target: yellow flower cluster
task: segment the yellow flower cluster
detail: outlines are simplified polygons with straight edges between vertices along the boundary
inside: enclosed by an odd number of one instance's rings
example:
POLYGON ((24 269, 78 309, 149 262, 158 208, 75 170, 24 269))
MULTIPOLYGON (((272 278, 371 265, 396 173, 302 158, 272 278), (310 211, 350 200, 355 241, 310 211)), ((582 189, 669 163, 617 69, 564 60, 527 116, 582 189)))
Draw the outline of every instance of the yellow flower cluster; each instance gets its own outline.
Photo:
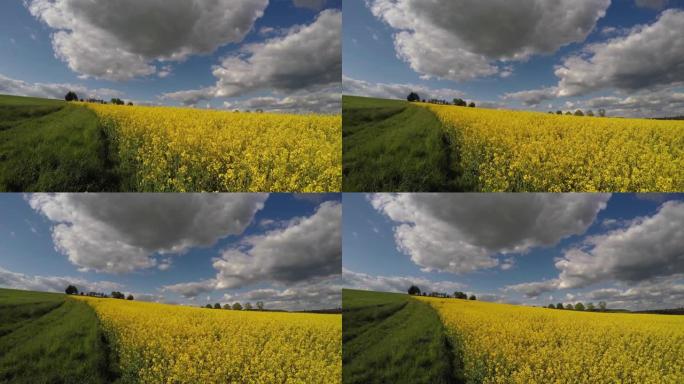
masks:
POLYGON ((537 308, 450 299, 420 298, 430 303, 437 310, 455 345, 460 346, 468 382, 487 383, 585 383, 666 384, 684 383, 684 317, 676 316, 584 312, 537 308))
POLYGON ((240 311, 196 308, 111 299, 84 298, 95 310, 106 332, 113 341, 113 347, 118 356, 123 382, 162 383, 341 383, 342 349, 341 315, 326 315, 240 311))
POLYGON ((684 122, 610 118, 562 116, 531 112, 489 110, 425 104, 453 134, 459 148, 460 164, 466 180, 484 192, 517 191, 540 192, 664 192, 684 190, 684 122))
POLYGON ((342 123, 340 115, 298 115, 246 113, 162 107, 124 106, 85 104, 98 115, 108 134, 116 145, 122 169, 134 174, 134 189, 146 192, 185 192, 189 191, 236 192, 319 192, 340 191, 342 179, 342 123))

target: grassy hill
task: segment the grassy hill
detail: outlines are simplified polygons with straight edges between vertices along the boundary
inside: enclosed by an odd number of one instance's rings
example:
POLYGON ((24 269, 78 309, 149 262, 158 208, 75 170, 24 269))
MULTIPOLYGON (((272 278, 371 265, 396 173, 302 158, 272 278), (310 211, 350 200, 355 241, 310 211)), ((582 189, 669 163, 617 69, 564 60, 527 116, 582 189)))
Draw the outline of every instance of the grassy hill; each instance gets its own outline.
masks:
POLYGON ((65 295, 0 289, 0 383, 28 384, 41 383, 110 383, 116 379, 116 375, 110 368, 110 354, 94 311, 86 303, 70 299, 65 295))
POLYGON ((454 368, 454 353, 437 313, 427 304, 414 299, 406 295, 352 290, 343 290, 343 380, 344 384, 361 383, 459 383, 458 375, 459 368, 454 368))
POLYGON ((351 192, 395 191, 399 192, 442 191, 455 191, 465 189, 458 183, 458 176, 455 171, 456 155, 452 150, 451 139, 433 113, 404 101, 378 99, 348 96, 343 96, 343 191, 351 192))
POLYGON ((115 163, 111 157, 107 137, 99 125, 95 113, 84 107, 57 100, 42 99, 0 95, 0 192, 65 192, 76 191, 80 192, 119 191, 119 183, 115 163))

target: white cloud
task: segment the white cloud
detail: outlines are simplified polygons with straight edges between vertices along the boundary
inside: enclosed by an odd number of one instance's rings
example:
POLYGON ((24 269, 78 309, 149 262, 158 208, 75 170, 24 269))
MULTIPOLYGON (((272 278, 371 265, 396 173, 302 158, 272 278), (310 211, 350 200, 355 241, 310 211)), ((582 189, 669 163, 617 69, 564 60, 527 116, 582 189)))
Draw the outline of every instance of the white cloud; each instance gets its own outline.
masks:
MULTIPOLYGON (((179 101, 189 105, 205 100, 240 96, 254 91, 268 90, 277 94, 291 94, 298 91, 302 93, 280 101, 281 103, 302 105, 311 102, 303 92, 339 87, 342 63, 341 56, 341 29, 342 19, 340 10, 325 10, 318 15, 315 21, 310 24, 292 27, 285 36, 277 36, 269 39, 264 42, 245 45, 238 54, 225 58, 220 65, 214 67, 213 74, 218 80, 215 86, 197 90, 183 91, 164 94, 161 98, 179 101)), ((275 99, 271 99, 270 104, 279 102, 275 99)))
POLYGON ((89 292, 93 291, 106 293, 123 288, 120 284, 108 281, 91 282, 77 277, 43 276, 30 276, 25 274, 13 272, 0 267, 0 287, 24 290, 36 291, 59 292, 63 293, 68 285, 74 285, 81 291, 89 292))
POLYGON ((443 271, 455 273, 462 273, 499 266, 500 262, 497 256, 523 253, 535 247, 556 245, 559 241, 570 236, 583 234, 594 221, 598 213, 605 208, 609 195, 599 194, 570 194, 566 195, 548 194, 376 194, 369 197, 374 208, 395 222, 395 239, 398 249, 411 257, 412 261, 427 271, 443 271))
POLYGON ((406 99, 410 92, 417 92, 422 99, 440 99, 450 101, 456 98, 461 98, 465 96, 463 92, 451 89, 434 89, 423 85, 413 84, 377 83, 354 79, 343 75, 342 90, 343 94, 348 95, 407 100, 406 99))
MULTIPOLYGON (((661 282, 679 279, 684 275, 684 251, 681 246, 684 242, 684 202, 676 201, 669 201, 664 203, 654 215, 627 221, 608 221, 609 226, 618 225, 617 229, 610 230, 604 234, 587 238, 581 246, 568 249, 562 257, 556 260, 555 266, 560 272, 558 278, 540 282, 531 282, 508 286, 504 290, 522 293, 529 297, 536 297, 544 292, 562 289, 578 289, 601 283, 615 283, 648 288, 657 283, 660 290, 669 285, 661 282)), ((617 295, 617 291, 601 289, 590 295, 590 299, 599 299, 598 293, 609 293, 617 295)))
POLYGON ((555 53, 561 46, 584 41, 610 5, 610 0, 562 0, 551 2, 544 0, 490 0, 486 1, 474 0, 435 1, 413 0, 369 0, 368 4, 373 14, 397 31, 394 36, 395 47, 398 56, 409 64, 413 70, 427 77, 435 77, 452 80, 465 80, 497 74, 507 76, 512 72, 506 62, 527 60, 531 55, 555 53))
POLYGON ((107 100, 116 97, 123 98, 123 94, 119 91, 105 88, 99 89, 90 89, 82 85, 76 84, 54 83, 30 83, 20 80, 13 79, 0 74, 0 93, 12 95, 58 99, 64 99, 65 95, 70 91, 76 92, 79 97, 84 99, 93 98, 107 100))
POLYGON ((516 100, 521 102, 529 106, 536 106, 544 101, 553 99, 557 97, 558 89, 555 87, 549 87, 541 89, 520 91, 519 92, 507 93, 502 96, 502 99, 507 100, 516 100))
POLYGON ((585 300, 607 301, 609 308, 622 308, 634 310, 681 308, 684 301, 684 275, 680 274, 665 278, 656 279, 629 286, 628 288, 623 287, 617 288, 604 288, 591 291, 583 294, 585 300))
MULTIPOLYGON (((262 208, 267 195, 263 194, 42 194, 35 194, 27 197, 31 207, 42 214, 53 223, 52 236, 56 249, 67 256, 71 262, 83 269, 111 273, 120 273, 153 267, 158 264, 157 256, 183 253, 193 247, 210 246, 223 237, 241 234, 251 222, 255 213, 262 208)), ((162 264, 168 263, 168 258, 164 258, 162 264)))
MULTIPOLYGON (((33 15, 54 30, 52 41, 56 56, 65 61, 72 70, 85 76, 114 80, 129 80, 136 77, 151 75, 158 72, 157 62, 184 60, 191 55, 213 53, 218 47, 231 43, 241 42, 268 5, 268 0, 147 0, 143 2, 135 0, 102 1, 80 0, 26 0, 25 4, 33 15)), ((161 73, 168 72, 162 68, 161 73)))
POLYGON ((588 108, 603 109, 607 110, 609 116, 640 117, 671 117, 684 115, 684 92, 677 92, 670 88, 660 90, 652 91, 647 90, 633 93, 628 96, 605 96, 592 98, 582 102, 584 106, 588 108))
POLYGON ((194 298, 202 294, 211 292, 216 289, 216 280, 211 279, 209 280, 199 282, 181 283, 162 287, 162 291, 167 292, 172 292, 180 295, 186 298, 194 298))
POLYGON ((260 97, 256 97, 245 100, 234 102, 224 102, 224 107, 230 109, 255 111, 256 110, 262 110, 266 112, 285 113, 314 113, 337 114, 341 113, 341 95, 339 86, 336 87, 326 88, 320 90, 295 92, 283 97, 266 96, 260 97))
POLYGON ((569 57, 556 69, 555 74, 559 79, 558 92, 559 96, 573 96, 582 95, 601 89, 615 89, 625 91, 630 91, 668 87, 684 82, 684 68, 681 59, 684 55, 684 40, 680 36, 684 26, 684 10, 671 9, 663 12, 655 23, 650 25, 634 27, 629 34, 611 39, 606 42, 588 45, 581 54, 569 57))
POLYGON ((341 292, 342 288, 339 276, 329 278, 323 278, 296 284, 287 287, 283 289, 277 289, 269 288, 252 290, 247 292, 234 294, 225 294, 222 301, 228 303, 238 302, 242 303, 249 302, 254 306, 257 301, 264 301, 266 309, 287 310, 296 311, 326 309, 334 309, 341 308, 341 292))
POLYGON ((377 276, 364 273, 355 272, 347 269, 343 269, 343 284, 344 288, 349 288, 373 291, 406 293, 411 285, 417 285, 423 292, 443 292, 451 294, 456 291, 465 289, 465 285, 457 282, 447 281, 432 281, 423 277, 401 276, 377 276))
POLYGON ((337 202, 323 202, 312 216, 292 219, 287 227, 271 230, 262 235, 250 236, 242 240, 238 246, 224 250, 220 258, 215 259, 213 265, 218 272, 216 279, 216 289, 236 288, 264 281, 286 284, 296 283, 312 278, 339 275, 341 270, 341 205, 337 202))
POLYGON ((559 278, 561 288, 577 288, 608 280, 627 282, 637 282, 684 273, 684 214, 684 202, 670 201, 663 204, 653 216, 636 220, 629 226, 587 239, 583 247, 570 249, 555 264, 560 271, 559 278))

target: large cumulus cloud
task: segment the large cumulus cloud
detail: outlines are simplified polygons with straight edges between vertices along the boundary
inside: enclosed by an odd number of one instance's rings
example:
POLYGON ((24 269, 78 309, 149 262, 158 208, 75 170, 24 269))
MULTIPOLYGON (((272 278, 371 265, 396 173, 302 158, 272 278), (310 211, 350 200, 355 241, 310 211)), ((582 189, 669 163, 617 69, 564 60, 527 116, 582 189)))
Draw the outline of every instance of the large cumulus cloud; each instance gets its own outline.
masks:
POLYGON ((505 75, 510 71, 502 68, 498 61, 514 61, 525 60, 536 54, 551 54, 567 44, 584 41, 610 5, 610 0, 561 0, 552 2, 544 0, 491 0, 487 1, 469 0, 442 1, 436 0, 369 0, 368 4, 373 14, 396 30, 394 38, 397 55, 409 64, 413 70, 425 76, 454 80, 465 80, 498 74, 505 75))
POLYGON ((425 270, 461 273, 500 266, 499 254, 523 253, 535 247, 556 245, 559 241, 570 236, 583 234, 594 221, 598 213, 605 208, 609 195, 597 194, 572 194, 568 195, 542 194, 377 194, 370 197, 373 207, 396 223, 395 238, 398 248, 411 257, 412 261, 425 270))
POLYGON ((302 91, 319 92, 323 89, 340 88, 342 66, 341 49, 341 37, 342 18, 340 10, 326 10, 321 12, 311 24, 295 26, 289 29, 285 35, 273 37, 263 42, 244 45, 238 54, 224 58, 222 62, 213 68, 213 74, 218 80, 214 86, 198 90, 189 90, 163 94, 162 98, 176 101, 189 105, 205 100, 216 98, 238 97, 256 91, 271 91, 278 95, 289 94, 302 91))
POLYGON ((85 76, 114 80, 127 80, 137 77, 167 71, 157 67, 157 61, 180 61, 194 54, 209 54, 225 44, 241 42, 268 5, 268 0, 113 0, 102 1, 84 0, 25 0, 25 4, 33 15, 55 31, 52 37, 53 47, 57 56, 68 64, 72 70, 85 76))
POLYGON ((251 222, 256 212, 261 210, 268 195, 259 194, 41 194, 28 196, 30 206, 53 223, 52 236, 56 249, 67 256, 71 262, 82 269, 113 273, 122 273, 162 265, 166 267, 167 259, 160 264, 157 256, 182 253, 193 247, 210 246, 220 239, 230 235, 240 235, 251 222))

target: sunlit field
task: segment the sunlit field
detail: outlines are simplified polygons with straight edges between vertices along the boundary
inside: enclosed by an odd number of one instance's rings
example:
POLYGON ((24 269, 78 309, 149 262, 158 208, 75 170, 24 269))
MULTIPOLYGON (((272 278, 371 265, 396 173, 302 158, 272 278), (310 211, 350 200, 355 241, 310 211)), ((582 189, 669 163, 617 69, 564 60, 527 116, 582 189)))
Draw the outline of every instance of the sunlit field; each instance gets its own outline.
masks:
POLYGON ((122 189, 141 191, 166 191, 315 192, 341 191, 342 178, 342 123, 340 115, 295 115, 229 112, 163 107, 122 106, 93 104, 84 104, 96 113, 108 136, 113 142, 121 172, 128 177, 128 184, 122 189))
POLYGON ((451 299, 442 299, 419 297, 436 309, 450 337, 460 351, 467 383, 664 383, 684 383, 684 317, 678 316, 581 312, 517 306, 451 299))
POLYGON ((342 320, 340 315, 301 314, 207 309, 110 299, 81 298, 93 306, 102 325, 118 356, 122 382, 173 383, 340 383, 342 369, 342 320))
POLYGON ((435 113, 447 131, 451 133, 458 148, 460 170, 465 184, 476 186, 477 190, 487 192, 510 191, 568 192, 664 192, 684 190, 684 122, 609 118, 562 116, 530 112, 504 111, 425 104, 421 104, 435 113))

